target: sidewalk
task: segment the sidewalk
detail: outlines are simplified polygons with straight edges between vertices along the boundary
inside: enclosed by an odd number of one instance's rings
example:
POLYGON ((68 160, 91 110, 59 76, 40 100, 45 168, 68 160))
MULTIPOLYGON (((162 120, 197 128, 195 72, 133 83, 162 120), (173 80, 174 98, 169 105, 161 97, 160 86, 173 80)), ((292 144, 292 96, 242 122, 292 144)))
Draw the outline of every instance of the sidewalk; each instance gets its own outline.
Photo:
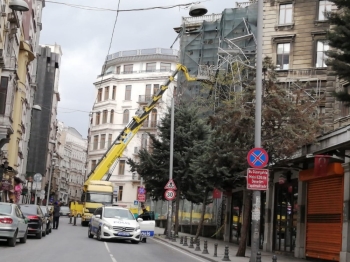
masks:
MULTIPOLYGON (((246 252, 246 257, 237 257, 235 256, 238 249, 237 245, 219 240, 208 238, 199 237, 200 241, 200 251, 195 251, 196 245, 194 242, 194 248, 189 248, 190 242, 190 236, 194 237, 194 235, 179 232, 179 236, 176 240, 176 242, 166 239, 164 234, 164 228, 156 227, 155 232, 155 239, 158 240, 163 241, 178 248, 200 257, 209 261, 216 262, 223 261, 224 256, 225 246, 228 246, 229 253, 229 257, 230 261, 243 262, 249 262, 251 251, 249 247, 247 247, 246 252), (187 236, 187 240, 188 246, 183 246, 183 244, 180 244, 180 236, 187 236), (204 247, 204 243, 205 239, 207 242, 207 247, 209 254, 202 254, 204 247), (217 257, 214 257, 214 246, 216 242, 218 244, 217 251, 217 257)), ((282 255, 277 255, 277 262, 294 262, 307 261, 303 259, 299 259, 282 255)), ((261 261, 264 262, 272 261, 273 253, 261 251, 261 261)))

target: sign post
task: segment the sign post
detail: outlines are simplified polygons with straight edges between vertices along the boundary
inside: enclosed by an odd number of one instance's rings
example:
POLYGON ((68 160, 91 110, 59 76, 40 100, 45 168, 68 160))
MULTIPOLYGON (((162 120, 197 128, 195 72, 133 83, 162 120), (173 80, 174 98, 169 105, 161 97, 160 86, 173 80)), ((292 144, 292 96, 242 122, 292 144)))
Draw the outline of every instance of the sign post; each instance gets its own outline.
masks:
POLYGON ((253 190, 252 217, 252 231, 251 258, 250 262, 256 262, 256 255, 259 249, 259 236, 260 228, 261 206, 261 190, 267 190, 268 186, 268 169, 262 169, 267 166, 269 159, 268 154, 263 148, 257 147, 250 150, 247 155, 247 163, 253 168, 248 168, 247 173, 247 190, 253 190))
POLYGON ((172 209, 172 202, 175 198, 176 196, 176 192, 177 188, 172 178, 170 178, 164 188, 166 190, 164 194, 165 199, 168 201, 168 214, 167 233, 169 240, 170 238, 171 226, 172 212, 170 212, 172 209))

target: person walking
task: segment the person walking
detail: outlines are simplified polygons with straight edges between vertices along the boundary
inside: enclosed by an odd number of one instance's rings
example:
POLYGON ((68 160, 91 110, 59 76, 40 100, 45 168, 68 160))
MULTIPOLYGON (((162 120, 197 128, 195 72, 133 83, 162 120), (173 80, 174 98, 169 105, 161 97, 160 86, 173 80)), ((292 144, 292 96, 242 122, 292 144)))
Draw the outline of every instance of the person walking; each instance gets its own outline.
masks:
POLYGON ((60 205, 59 207, 58 202, 56 202, 54 203, 53 218, 53 229, 58 229, 59 224, 60 210, 60 205))

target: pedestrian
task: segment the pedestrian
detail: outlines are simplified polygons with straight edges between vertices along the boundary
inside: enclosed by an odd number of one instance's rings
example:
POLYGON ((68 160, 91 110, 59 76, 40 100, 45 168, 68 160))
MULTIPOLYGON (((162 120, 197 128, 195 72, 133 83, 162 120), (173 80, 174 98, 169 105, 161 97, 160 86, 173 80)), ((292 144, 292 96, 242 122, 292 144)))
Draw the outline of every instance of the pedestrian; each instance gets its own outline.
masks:
POLYGON ((59 224, 60 210, 60 205, 59 207, 58 202, 55 202, 54 204, 53 219, 53 229, 58 229, 59 224))

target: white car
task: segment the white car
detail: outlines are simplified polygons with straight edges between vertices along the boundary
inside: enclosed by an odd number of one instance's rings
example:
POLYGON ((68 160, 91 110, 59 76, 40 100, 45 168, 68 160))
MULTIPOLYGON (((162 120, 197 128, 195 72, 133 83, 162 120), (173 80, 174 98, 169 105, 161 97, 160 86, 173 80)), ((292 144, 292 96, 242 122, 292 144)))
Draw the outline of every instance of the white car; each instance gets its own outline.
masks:
POLYGON ((128 209, 116 206, 104 206, 96 209, 90 221, 88 229, 88 237, 92 239, 95 235, 98 240, 113 239, 130 240, 132 243, 137 244, 148 237, 152 237, 154 235, 155 225, 155 221, 143 221, 143 219, 139 218, 136 220, 133 215, 128 209))

